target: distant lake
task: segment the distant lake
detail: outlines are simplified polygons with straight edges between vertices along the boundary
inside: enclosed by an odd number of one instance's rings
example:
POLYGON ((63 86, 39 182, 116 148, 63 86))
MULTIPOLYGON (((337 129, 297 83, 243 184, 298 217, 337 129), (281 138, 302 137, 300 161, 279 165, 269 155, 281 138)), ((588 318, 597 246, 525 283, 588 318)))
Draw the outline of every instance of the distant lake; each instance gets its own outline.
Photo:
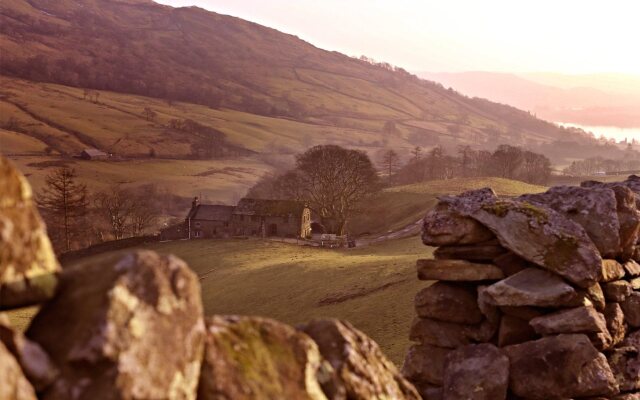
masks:
POLYGON ((608 139, 612 138, 616 140, 616 142, 624 141, 626 138, 629 142, 633 139, 640 143, 640 128, 624 128, 609 126, 592 126, 569 123, 558 122, 559 125, 567 127, 573 127, 580 128, 588 132, 592 132, 598 139, 601 135, 608 139))

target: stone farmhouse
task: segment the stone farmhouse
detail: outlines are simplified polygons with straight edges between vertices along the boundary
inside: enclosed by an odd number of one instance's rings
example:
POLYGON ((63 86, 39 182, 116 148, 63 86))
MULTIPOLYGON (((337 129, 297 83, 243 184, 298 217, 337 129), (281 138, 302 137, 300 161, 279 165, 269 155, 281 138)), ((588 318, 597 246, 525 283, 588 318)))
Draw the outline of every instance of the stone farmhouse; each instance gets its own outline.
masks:
POLYGON ((309 208, 302 202, 283 200, 271 200, 244 198, 235 206, 215 205, 200 204, 196 197, 184 222, 170 227, 162 231, 161 236, 162 240, 218 238, 226 238, 236 236, 307 238, 311 236, 311 213, 309 208))

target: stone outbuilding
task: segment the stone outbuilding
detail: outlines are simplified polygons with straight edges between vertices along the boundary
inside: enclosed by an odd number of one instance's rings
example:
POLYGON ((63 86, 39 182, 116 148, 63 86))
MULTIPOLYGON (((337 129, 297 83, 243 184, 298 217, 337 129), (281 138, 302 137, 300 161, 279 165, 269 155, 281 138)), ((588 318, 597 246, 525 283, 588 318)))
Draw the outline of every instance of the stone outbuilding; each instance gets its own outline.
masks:
POLYGON ((232 221, 234 235, 239 236, 260 236, 265 237, 269 236, 299 238, 308 238, 311 234, 311 214, 310 210, 304 203, 295 201, 285 200, 271 200, 244 198, 238 204, 233 212, 232 221))
POLYGON ((235 209, 235 206, 219 205, 210 205, 198 204, 197 199, 194 202, 185 222, 187 235, 189 239, 211 238, 229 238, 233 233, 231 226, 232 215, 235 209))

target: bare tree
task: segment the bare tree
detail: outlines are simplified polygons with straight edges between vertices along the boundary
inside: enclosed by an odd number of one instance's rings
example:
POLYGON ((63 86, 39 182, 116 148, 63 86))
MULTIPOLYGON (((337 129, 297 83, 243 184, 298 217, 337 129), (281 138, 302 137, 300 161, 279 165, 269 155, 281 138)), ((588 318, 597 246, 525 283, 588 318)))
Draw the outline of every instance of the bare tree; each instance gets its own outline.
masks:
POLYGON ((150 201, 144 188, 139 190, 130 190, 130 200, 129 225, 132 236, 141 236, 145 234, 148 229, 152 227, 157 220, 160 214, 160 208, 156 201, 150 201))
POLYGON ((109 223, 114 239, 118 240, 124 238, 132 211, 133 203, 132 199, 129 193, 119 186, 115 186, 104 192, 96 193, 94 200, 94 205, 98 213, 109 223))
POLYGON ((343 235, 350 216, 356 211, 363 200, 379 190, 379 182, 377 174, 369 158, 364 152, 346 149, 335 145, 322 145, 313 147, 302 154, 296 157, 296 169, 299 174, 300 185, 311 208, 321 216, 325 225, 332 226, 331 230, 338 234, 343 235))
POLYGON ((88 204, 86 185, 77 182, 77 176, 74 169, 67 168, 60 168, 47 176, 45 180, 46 185, 43 190, 37 198, 37 203, 43 210, 49 222, 49 226, 52 234, 57 228, 61 230, 64 243, 64 249, 67 251, 71 250, 71 243, 73 238, 78 236, 82 228, 82 219, 86 213, 88 204))

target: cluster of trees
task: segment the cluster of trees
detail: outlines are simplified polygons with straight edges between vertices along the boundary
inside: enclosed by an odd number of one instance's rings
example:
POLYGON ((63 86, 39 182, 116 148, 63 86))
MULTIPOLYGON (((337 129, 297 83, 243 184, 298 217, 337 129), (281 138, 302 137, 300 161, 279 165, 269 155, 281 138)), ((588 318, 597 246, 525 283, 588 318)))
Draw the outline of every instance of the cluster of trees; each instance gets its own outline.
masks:
POLYGON ((349 220, 353 214, 360 210, 361 205, 381 188, 379 178, 376 169, 365 152, 347 149, 334 145, 320 145, 311 148, 302 154, 297 155, 295 167, 281 175, 262 178, 249 192, 248 197, 297 200, 306 202, 312 211, 321 218, 323 224, 329 233, 344 234, 349 220))
POLYGON ((459 177, 471 177, 492 176, 518 180, 535 184, 545 184, 551 176, 551 164, 548 158, 543 155, 510 145, 499 145, 495 151, 475 150, 468 146, 459 146, 456 154, 450 154, 441 146, 436 146, 424 155, 420 147, 414 148, 411 152, 411 158, 405 165, 401 165, 400 156, 393 150, 385 150, 378 157, 378 165, 391 184, 406 184, 459 177))
MULTIPOLYGON (((243 155, 247 153, 247 150, 233 145, 227 142, 225 134, 217 129, 204 125, 190 119, 172 119, 167 123, 167 128, 175 132, 182 132, 196 137, 196 140, 191 143, 191 157, 198 159, 215 159, 230 155, 243 155)), ((155 118, 155 113, 150 109, 145 109, 144 114, 146 118, 155 118)))
POLYGON ((617 160, 598 157, 592 157, 582 160, 573 162, 566 168, 562 171, 567 175, 580 176, 588 176, 603 172, 606 173, 627 172, 640 170, 640 158, 632 158, 617 160))
POLYGON ((110 240, 116 240, 136 236, 143 236, 157 229, 160 216, 166 213, 176 201, 173 196, 160 192, 153 184, 134 188, 124 188, 118 185, 109 188, 108 190, 90 193, 85 185, 78 182, 76 172, 72 169, 63 166, 47 176, 43 190, 36 196, 37 203, 47 224, 48 233, 57 252, 63 252, 110 240))

